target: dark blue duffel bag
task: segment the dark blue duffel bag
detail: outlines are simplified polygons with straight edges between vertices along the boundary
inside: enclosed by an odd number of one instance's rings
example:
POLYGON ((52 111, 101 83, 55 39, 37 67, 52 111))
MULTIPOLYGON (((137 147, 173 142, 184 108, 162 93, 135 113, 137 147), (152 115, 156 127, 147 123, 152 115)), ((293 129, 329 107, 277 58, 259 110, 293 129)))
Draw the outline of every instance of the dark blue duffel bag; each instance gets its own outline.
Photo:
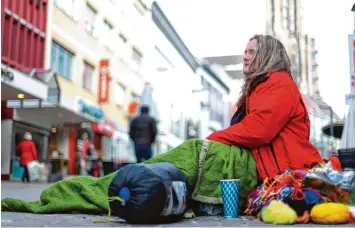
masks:
POLYGON ((115 201, 110 201, 111 214, 117 216, 125 220, 129 223, 136 223, 143 224, 152 223, 171 222, 181 218, 186 208, 186 204, 188 193, 186 179, 180 169, 169 163, 158 163, 149 165, 139 164, 131 164, 121 168, 117 173, 109 187, 109 197, 120 197, 124 202, 115 201))

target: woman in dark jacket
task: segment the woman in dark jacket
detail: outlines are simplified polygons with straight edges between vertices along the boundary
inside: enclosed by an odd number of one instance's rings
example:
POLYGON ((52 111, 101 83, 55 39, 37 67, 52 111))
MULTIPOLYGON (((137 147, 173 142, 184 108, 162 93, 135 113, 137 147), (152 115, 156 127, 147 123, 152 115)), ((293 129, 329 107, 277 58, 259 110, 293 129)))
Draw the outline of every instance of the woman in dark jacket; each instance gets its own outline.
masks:
POLYGON ((18 148, 20 152, 20 164, 23 168, 24 166, 24 173, 22 178, 22 182, 25 182, 26 179, 28 183, 29 181, 30 183, 28 168, 27 166, 30 162, 38 160, 38 157, 36 147, 33 141, 32 140, 32 135, 28 132, 27 131, 24 135, 24 140, 23 140, 19 143, 18 148))

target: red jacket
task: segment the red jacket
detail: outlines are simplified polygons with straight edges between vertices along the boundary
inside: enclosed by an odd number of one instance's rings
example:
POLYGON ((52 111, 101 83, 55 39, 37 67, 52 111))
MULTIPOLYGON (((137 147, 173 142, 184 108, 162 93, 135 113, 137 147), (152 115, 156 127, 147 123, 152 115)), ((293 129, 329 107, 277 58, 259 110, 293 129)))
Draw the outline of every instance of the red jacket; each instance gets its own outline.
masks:
POLYGON ((29 140, 22 140, 18 146, 19 151, 20 149, 20 165, 23 166, 27 166, 27 164, 33 161, 38 160, 37 151, 34 142, 29 140))
POLYGON ((242 121, 223 130, 211 134, 208 139, 230 145, 234 145, 250 149, 255 159, 260 180, 264 180, 266 177, 271 178, 289 168, 294 169, 308 169, 314 165, 322 162, 320 154, 314 146, 309 142, 310 128, 310 122, 307 110, 301 94, 292 78, 285 71, 268 73, 265 81, 258 85, 246 100, 246 115, 242 121))

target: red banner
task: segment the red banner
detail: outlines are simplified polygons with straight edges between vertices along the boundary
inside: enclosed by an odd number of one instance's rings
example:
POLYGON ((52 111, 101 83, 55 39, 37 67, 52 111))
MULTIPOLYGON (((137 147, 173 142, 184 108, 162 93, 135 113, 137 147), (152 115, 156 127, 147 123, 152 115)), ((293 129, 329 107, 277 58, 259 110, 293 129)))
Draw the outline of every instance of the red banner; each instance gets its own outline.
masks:
POLYGON ((104 60, 100 60, 99 69, 98 95, 98 102, 99 104, 106 103, 109 101, 109 93, 110 89, 109 85, 110 85, 109 66, 109 60, 107 59, 102 59, 104 60))

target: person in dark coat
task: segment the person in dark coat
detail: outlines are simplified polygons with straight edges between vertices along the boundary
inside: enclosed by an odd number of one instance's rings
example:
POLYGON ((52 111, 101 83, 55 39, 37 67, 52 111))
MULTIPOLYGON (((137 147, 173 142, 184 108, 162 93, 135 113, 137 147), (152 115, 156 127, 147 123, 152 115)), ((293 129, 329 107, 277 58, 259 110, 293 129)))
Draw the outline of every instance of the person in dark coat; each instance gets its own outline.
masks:
POLYGON ((137 162, 140 163, 151 158, 152 156, 152 151, 151 146, 154 142, 157 134, 156 122, 153 118, 149 116, 149 106, 142 106, 140 112, 141 110, 141 115, 133 119, 130 125, 130 129, 129 134, 134 143, 137 162))
POLYGON ((28 132, 27 131, 24 135, 24 139, 19 143, 18 148, 20 152, 20 167, 21 165, 24 169, 24 173, 22 178, 22 182, 26 182, 24 181, 30 182, 28 169, 27 166, 30 162, 38 160, 38 156, 35 144, 32 140, 32 135, 28 132))

